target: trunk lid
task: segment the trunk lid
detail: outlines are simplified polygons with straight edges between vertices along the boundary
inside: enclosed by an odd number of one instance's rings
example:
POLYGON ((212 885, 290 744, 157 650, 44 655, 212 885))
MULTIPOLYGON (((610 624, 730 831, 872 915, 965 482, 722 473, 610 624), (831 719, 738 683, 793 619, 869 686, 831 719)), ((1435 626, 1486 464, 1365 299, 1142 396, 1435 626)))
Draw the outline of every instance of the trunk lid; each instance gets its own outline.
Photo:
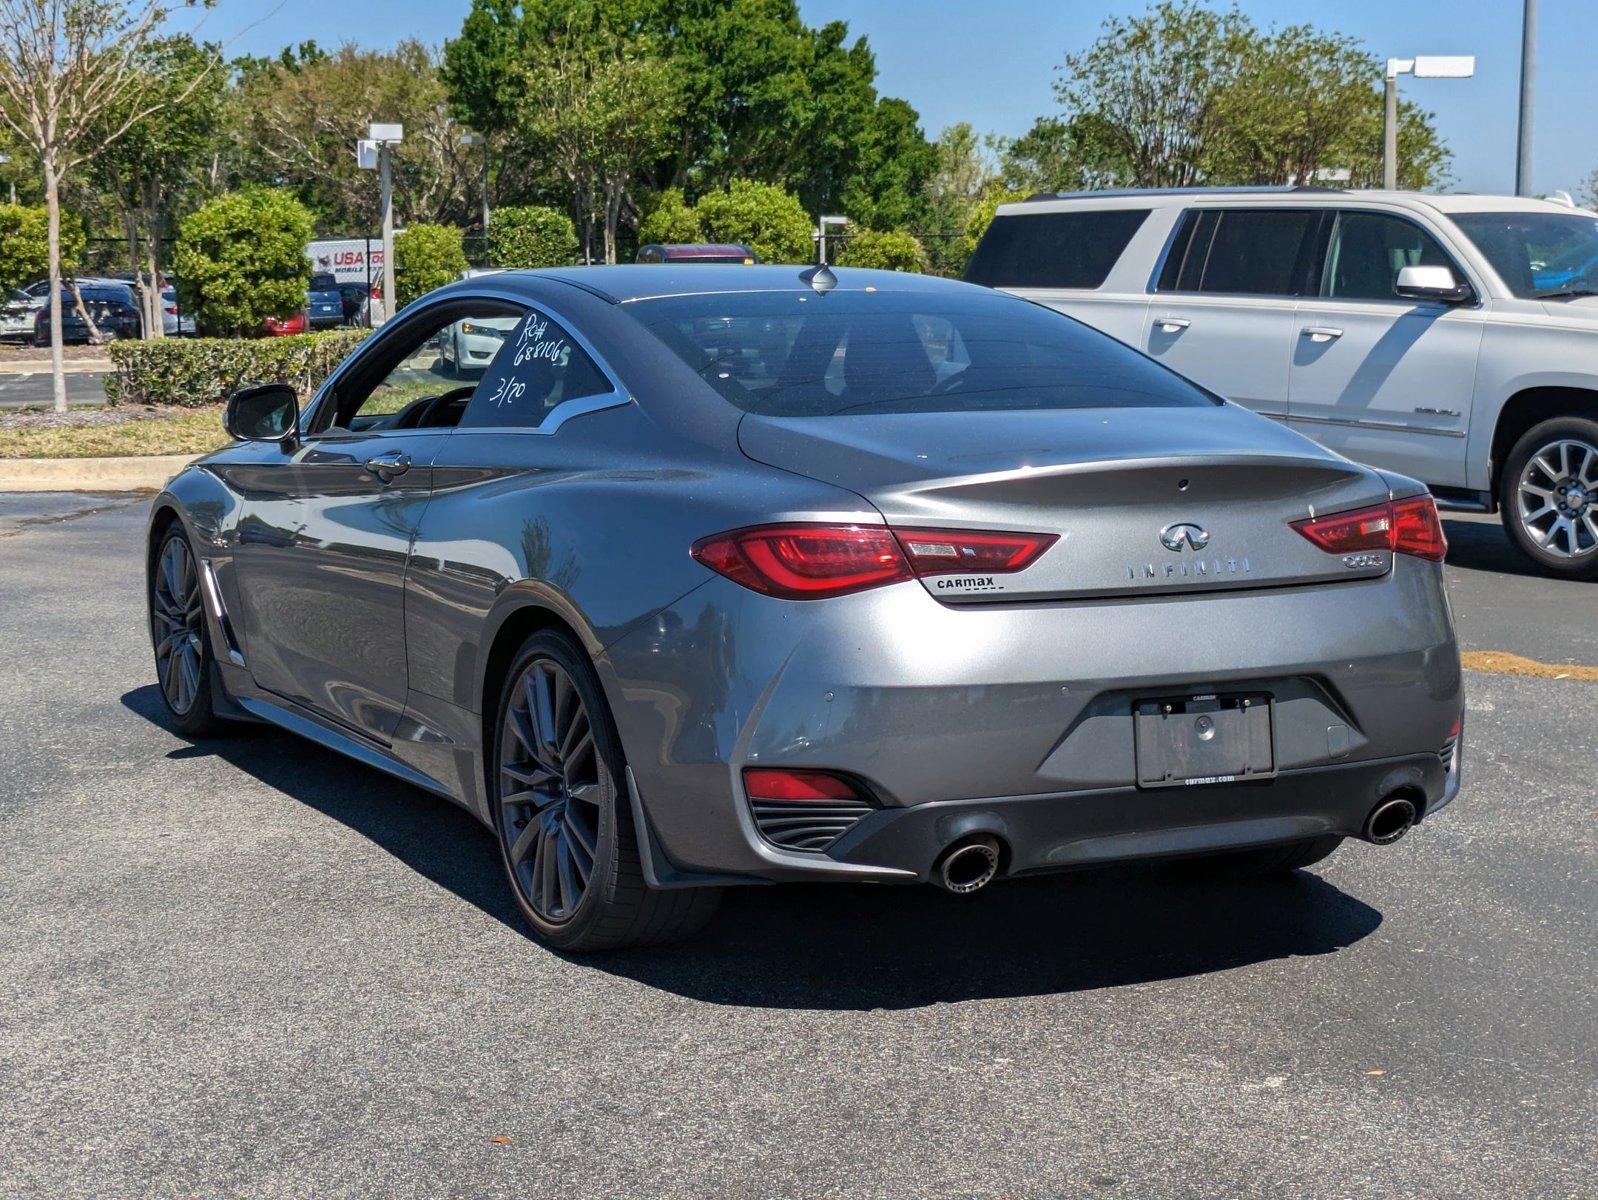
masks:
POLYGON ((966 413, 927 413, 784 418, 747 414, 739 426, 740 447, 754 460, 846 488, 868 499, 893 526, 1045 533, 1060 539, 1028 568, 1015 574, 932 576, 921 580, 930 593, 949 603, 972 603, 1180 593, 1293 585, 1379 576, 1391 566, 1388 552, 1345 557, 1324 552, 1290 527, 1290 521, 1384 502, 1390 490, 1376 473, 1329 453, 1304 437, 1230 404, 1220 408, 1101 409, 966 413))

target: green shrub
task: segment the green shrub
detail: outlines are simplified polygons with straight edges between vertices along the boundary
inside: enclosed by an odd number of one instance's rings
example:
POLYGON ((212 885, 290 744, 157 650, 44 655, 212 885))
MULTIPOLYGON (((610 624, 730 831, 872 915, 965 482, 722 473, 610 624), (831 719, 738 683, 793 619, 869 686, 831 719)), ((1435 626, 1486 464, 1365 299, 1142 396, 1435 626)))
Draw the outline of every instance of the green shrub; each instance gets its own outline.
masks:
MULTIPOLYGON (((48 275, 48 216, 45 206, 0 205, 0 290, 24 286, 48 275)), ((73 274, 77 269, 86 245, 84 226, 77 214, 62 211, 61 216, 61 267, 64 277, 73 274)))
POLYGON ((565 213, 550 206, 503 207, 493 211, 487 242, 494 266, 510 268, 538 268, 571 265, 577 261, 579 243, 572 221, 565 213))
POLYGON ((916 272, 924 271, 926 267, 926 255, 919 240, 908 232, 863 230, 847 239, 839 252, 838 261, 840 265, 893 271, 916 272))
POLYGON ((640 245, 697 243, 704 240, 701 217, 697 211, 686 203, 683 192, 679 189, 671 188, 658 193, 639 226, 638 237, 640 245))
POLYGON ((813 259, 812 223, 798 198, 778 187, 740 179, 732 181, 728 191, 708 193, 698 201, 695 210, 700 219, 705 240, 716 243, 736 243, 750 247, 763 263, 807 263, 813 259))
POLYGON ((314 230, 311 211, 283 189, 252 187, 213 198, 180 222, 173 262, 185 309, 194 313, 204 333, 241 336, 256 335, 267 318, 287 315, 304 308, 311 269, 305 250, 314 230))
POLYGON ((296 386, 304 400, 314 392, 335 368, 370 332, 358 329, 269 338, 170 338, 148 341, 118 340, 107 349, 115 371, 104 380, 108 403, 151 404, 197 407, 221 401, 240 387, 250 383, 281 382, 296 386))
POLYGON ((395 285, 398 296, 398 308, 402 308, 426 293, 460 278, 468 266, 463 247, 461 230, 456 227, 418 222, 395 236, 395 285))

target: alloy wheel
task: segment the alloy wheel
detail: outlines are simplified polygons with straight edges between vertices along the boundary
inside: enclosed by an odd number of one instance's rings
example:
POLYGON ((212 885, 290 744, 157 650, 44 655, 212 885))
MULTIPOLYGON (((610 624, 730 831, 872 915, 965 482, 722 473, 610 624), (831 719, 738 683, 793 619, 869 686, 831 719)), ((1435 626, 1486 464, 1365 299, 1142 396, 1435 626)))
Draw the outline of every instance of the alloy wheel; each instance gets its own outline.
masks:
POLYGON ((154 579, 152 611, 158 676, 167 702, 175 713, 185 715, 193 708, 203 682, 203 617, 201 593, 194 559, 183 536, 168 538, 161 552, 154 579))
POLYGON ((1538 547, 1552 556, 1565 559, 1581 558, 1598 551, 1598 447, 1576 439, 1561 439, 1543 446, 1527 461, 1517 485, 1518 512, 1523 529, 1538 547))
POLYGON ((588 889, 598 852, 602 795, 599 763, 590 716, 567 670, 550 658, 538 657, 529 662, 511 690, 499 741, 500 832, 510 871, 525 900, 543 920, 559 924, 572 918, 588 889))

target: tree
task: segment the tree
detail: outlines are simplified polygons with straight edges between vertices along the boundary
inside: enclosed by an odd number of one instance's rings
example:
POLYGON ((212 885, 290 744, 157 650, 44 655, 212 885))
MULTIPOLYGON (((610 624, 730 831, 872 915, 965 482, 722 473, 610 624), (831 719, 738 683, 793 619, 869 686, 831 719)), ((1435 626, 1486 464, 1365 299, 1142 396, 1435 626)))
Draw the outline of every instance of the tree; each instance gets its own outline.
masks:
MULTIPOLYGON (((203 169, 220 137, 221 96, 227 83, 216 48, 199 46, 187 35, 153 41, 140 57, 139 67, 148 77, 142 95, 162 98, 161 112, 133 122, 123 136, 89 161, 91 176, 118 208, 128 242, 131 270, 150 282, 142 289, 143 323, 147 338, 163 335, 163 315, 159 284, 159 250, 161 234, 178 200, 194 187, 204 185, 203 169), (171 102, 178 96, 186 97, 181 104, 171 102)), ((104 125, 115 128, 127 115, 121 106, 103 116, 104 125)))
POLYGON ((157 0, 0 0, 0 121, 37 158, 42 173, 48 218, 49 299, 54 408, 65 413, 67 398, 61 339, 61 262, 60 187, 88 157, 106 151, 140 121, 166 107, 186 101, 187 94, 151 90, 151 76, 142 67, 149 46, 172 10, 157 0), (120 122, 105 119, 120 112, 120 122))
POLYGON ((697 211, 686 203, 683 192, 676 188, 669 188, 655 195, 639 225, 638 236, 640 244, 672 244, 695 243, 703 240, 702 221, 697 211))
POLYGON ((543 157, 571 189, 586 255, 592 258, 596 229, 602 234, 604 262, 616 262, 618 229, 624 215, 635 215, 633 190, 643 164, 662 152, 672 135, 679 102, 676 80, 668 64, 647 54, 647 47, 604 24, 582 26, 575 15, 549 47, 533 56, 524 69, 524 98, 518 111, 516 128, 532 155, 543 157))
POLYGON ((402 308, 425 293, 459 279, 468 266, 462 246, 462 231, 457 227, 417 222, 396 235, 394 242, 397 307, 402 308))
POLYGON ((936 166, 925 186, 928 232, 943 235, 929 239, 927 247, 930 269, 939 274, 956 275, 963 267, 967 254, 962 245, 962 234, 971 209, 995 186, 993 167, 980 138, 968 122, 947 127, 941 132, 934 146, 936 166))
POLYGON ((215 197, 180 222, 174 262, 185 306, 198 312, 199 326, 208 333, 237 336, 256 334, 265 320, 303 308, 312 267, 304 251, 315 229, 310 211, 287 191, 256 186, 215 197))
POLYGON ((433 52, 420 42, 406 39, 389 52, 344 46, 328 53, 310 41, 273 59, 240 61, 234 109, 238 117, 230 163, 232 181, 290 187, 314 213, 326 232, 352 234, 375 229, 380 221, 378 192, 372 173, 358 168, 353 148, 373 121, 403 123, 404 140, 393 152, 394 192, 397 221, 465 223, 477 213, 479 158, 459 141, 464 128, 451 116, 433 52))
POLYGON ((839 265, 895 271, 918 272, 925 270, 927 259, 921 243, 913 234, 901 231, 876 231, 867 229, 854 234, 845 241, 838 256, 839 265))
POLYGON ((514 268, 535 268, 569 265, 576 261, 579 249, 578 239, 571 220, 564 212, 553 208, 537 206, 518 207, 506 206, 495 210, 487 238, 493 265, 514 268))
MULTIPOLYGON (((1143 187, 1275 183, 1313 180, 1329 169, 1346 170, 1356 187, 1380 178, 1382 102, 1380 61, 1353 40, 1302 25, 1261 32, 1237 8, 1218 12, 1189 0, 1162 0, 1137 17, 1109 20, 1091 48, 1067 57, 1055 90, 1064 111, 1060 116, 1041 118, 1027 135, 1004 146, 1002 175, 1007 186, 1033 191, 1114 185, 1143 187)), ((1446 175, 1448 151, 1436 134, 1429 114, 1405 103, 1400 118, 1401 183, 1412 188, 1436 187, 1446 175)))
POLYGON ((844 213, 875 229, 900 229, 923 226, 928 216, 926 188, 938 165, 938 153, 921 132, 917 111, 903 100, 888 98, 876 101, 866 125, 854 173, 843 188, 840 200, 844 213))
MULTIPOLYGON (((32 283, 49 271, 48 236, 48 213, 44 206, 0 205, 0 292, 32 283)), ((72 212, 62 212, 60 229, 60 261, 62 274, 69 276, 76 272, 86 244, 82 221, 72 212)))
POLYGON ((707 240, 717 243, 735 243, 749 246, 763 263, 805 263, 813 257, 812 224, 798 198, 778 187, 742 179, 733 181, 727 191, 709 193, 700 199, 695 209, 707 240))

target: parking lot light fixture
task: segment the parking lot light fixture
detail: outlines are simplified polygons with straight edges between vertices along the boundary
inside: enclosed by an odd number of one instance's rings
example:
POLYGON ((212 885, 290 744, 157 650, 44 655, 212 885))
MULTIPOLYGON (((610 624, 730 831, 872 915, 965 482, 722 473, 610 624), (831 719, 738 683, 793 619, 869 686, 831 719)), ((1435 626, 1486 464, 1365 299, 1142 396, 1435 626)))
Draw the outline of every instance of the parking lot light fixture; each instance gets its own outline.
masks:
POLYGON ((1397 126, 1398 122, 1398 77, 1407 73, 1418 78, 1469 78, 1475 74, 1475 56, 1420 56, 1410 59, 1391 58, 1387 60, 1385 76, 1384 119, 1383 185, 1386 190, 1396 190, 1398 186, 1397 126))

